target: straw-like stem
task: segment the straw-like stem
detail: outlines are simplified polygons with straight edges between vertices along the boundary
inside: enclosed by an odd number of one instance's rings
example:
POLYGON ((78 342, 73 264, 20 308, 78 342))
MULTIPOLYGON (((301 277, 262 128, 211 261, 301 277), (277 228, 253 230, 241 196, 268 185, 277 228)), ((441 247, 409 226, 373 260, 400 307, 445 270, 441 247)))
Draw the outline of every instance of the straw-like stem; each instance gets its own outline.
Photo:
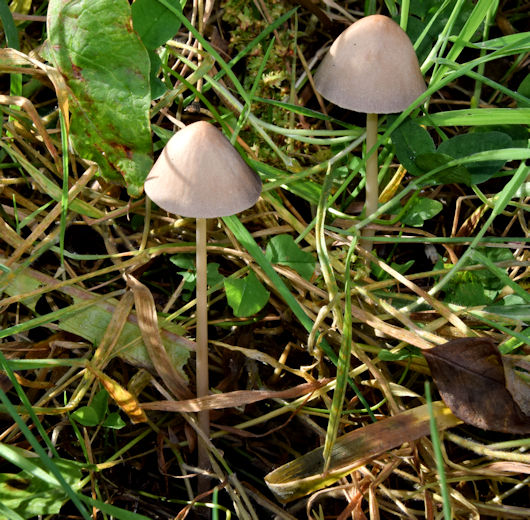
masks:
MULTIPOLYGON (((367 156, 366 163, 366 181, 365 188, 366 192, 365 215, 369 216, 376 212, 378 207, 378 157, 377 150, 370 152, 377 142, 377 136, 378 118, 377 114, 372 113, 368 113, 366 124, 366 152, 367 156)), ((369 240, 362 240, 360 245, 370 251, 373 243, 369 240)), ((372 237, 374 234, 374 230, 364 229, 362 233, 362 238, 372 237)))
MULTIPOLYGON (((197 218, 196 227, 196 270, 197 274, 196 285, 196 317, 197 321, 196 330, 196 381, 197 397, 207 396, 209 392, 208 347, 207 312, 207 255, 206 251, 207 235, 207 222, 205 218, 197 218)), ((209 410, 198 412, 198 418, 199 426, 204 433, 208 436, 210 427, 209 422, 209 410)), ((207 450, 203 444, 199 441, 198 463, 200 467, 209 467, 209 460, 207 450)))

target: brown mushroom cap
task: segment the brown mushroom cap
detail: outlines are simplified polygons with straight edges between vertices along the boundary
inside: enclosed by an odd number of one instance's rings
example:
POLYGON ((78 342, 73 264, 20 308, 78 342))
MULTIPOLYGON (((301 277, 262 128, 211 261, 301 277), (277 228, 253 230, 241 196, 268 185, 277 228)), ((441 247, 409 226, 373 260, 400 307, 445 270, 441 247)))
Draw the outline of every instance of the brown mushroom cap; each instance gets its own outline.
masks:
POLYGON ((147 177, 145 183, 145 192, 160 208, 177 215, 198 218, 212 218, 233 215, 254 205, 261 193, 261 182, 257 174, 246 164, 237 151, 220 131, 210 123, 200 121, 189 125, 175 134, 166 145, 147 177))
POLYGON ((317 91, 330 101, 343 108, 366 113, 391 113, 403 111, 420 95, 425 91, 425 85, 414 49, 406 33, 391 19, 382 15, 371 15, 357 21, 338 36, 321 63, 315 75, 315 83, 317 91))

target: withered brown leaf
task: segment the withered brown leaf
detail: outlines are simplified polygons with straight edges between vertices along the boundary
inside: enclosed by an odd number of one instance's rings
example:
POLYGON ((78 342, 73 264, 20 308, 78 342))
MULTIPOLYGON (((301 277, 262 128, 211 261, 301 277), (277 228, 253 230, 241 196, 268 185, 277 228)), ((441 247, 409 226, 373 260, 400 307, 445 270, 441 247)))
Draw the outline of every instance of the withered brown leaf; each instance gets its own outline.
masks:
POLYGON ((507 389, 502 358, 494 342, 489 338, 480 338, 461 338, 452 340, 423 352, 441 396, 443 400, 455 415, 466 423, 483 429, 509 433, 530 433, 530 417, 523 413, 507 389))
POLYGON ((527 379, 524 375, 528 375, 530 372, 530 363, 520 356, 502 356, 506 381, 506 387, 519 407, 524 414, 530 415, 530 386, 527 379))

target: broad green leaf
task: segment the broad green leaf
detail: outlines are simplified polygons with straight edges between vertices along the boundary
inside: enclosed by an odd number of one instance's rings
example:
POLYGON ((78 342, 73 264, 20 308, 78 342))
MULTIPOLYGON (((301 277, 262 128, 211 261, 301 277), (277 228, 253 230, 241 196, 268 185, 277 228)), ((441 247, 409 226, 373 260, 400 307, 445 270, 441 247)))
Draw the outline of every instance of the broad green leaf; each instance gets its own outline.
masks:
POLYGON ((421 175, 425 172, 417 166, 415 162, 417 157, 422 154, 435 152, 435 145, 431 137, 427 131, 413 120, 409 119, 402 124, 392 133, 391 137, 395 147, 397 157, 403 166, 413 175, 421 175))
MULTIPOLYGON (((65 286, 59 290, 64 294, 73 299, 75 305, 85 302, 87 306, 71 315, 66 315, 59 318, 57 324, 58 329, 79 335, 92 344, 99 344, 112 317, 117 301, 111 298, 103 301, 90 292, 75 286, 65 286)), ((135 315, 129 317, 117 342, 115 349, 116 354, 124 360, 134 365, 151 368, 152 364, 142 339, 135 315)), ((20 295, 48 286, 52 287, 58 282, 50 277, 32 269, 28 268, 19 271, 4 289, 4 293, 9 296, 20 295)), ((175 367, 180 371, 189 358, 189 350, 181 335, 184 331, 172 323, 163 322, 160 330, 164 345, 175 367)), ((39 296, 24 299, 20 302, 34 312, 39 296)), ((48 321, 54 321, 53 317, 48 321)))
POLYGON ((184 301, 189 301, 195 289, 196 285, 195 255, 186 253, 182 254, 178 254, 170 256, 170 261, 176 266, 183 270, 176 271, 183 278, 185 283, 182 288, 182 294, 181 296, 184 301))
MULTIPOLYGON (((419 63, 423 63, 432 49, 435 41, 442 29, 435 23, 430 25, 426 33, 423 32, 427 29, 427 24, 425 20, 421 20, 413 16, 409 16, 407 20, 407 25, 406 32, 413 43, 418 59, 419 63), (419 45, 417 42, 423 33, 423 37, 419 45)), ((426 7, 422 1, 420 9, 423 11, 426 7)), ((418 15, 422 18, 423 18, 423 15, 418 15)))
POLYGON ((180 268, 187 270, 195 270, 195 255, 191 254, 183 253, 171 255, 170 259, 171 263, 180 268))
POLYGON ((125 184, 131 196, 138 196, 142 193, 144 181, 152 165, 152 149, 149 114, 151 97, 149 80, 150 63, 147 51, 137 34, 132 29, 131 9, 128 0, 50 0, 47 19, 50 57, 53 63, 63 75, 69 88, 69 106, 71 113, 70 138, 78 154, 97 163, 104 179, 125 184))
MULTIPOLYGON (((12 510, 17 514, 26 519, 32 518, 38 515, 58 514, 62 506, 67 499, 67 495, 58 483, 54 483, 54 476, 47 476, 47 470, 39 458, 28 457, 25 451, 12 446, 2 445, 2 457, 24 469, 18 473, 0 473, 0 503, 7 508, 12 510), (46 478, 40 477, 46 474, 46 478)), ((79 465, 65 459, 55 459, 53 461, 66 482, 74 489, 79 488, 81 484, 81 471, 79 465)), ((3 516, 0 510, 0 518, 12 519, 7 516, 3 516)))
POLYGON ((126 424, 124 420, 123 420, 118 412, 112 412, 107 416, 102 424, 105 427, 112 429, 120 429, 127 425, 126 424))
MULTIPOLYGON (((10 473, 4 473, 0 474, 0 501, 2 505, 11 510, 25 519, 33 518, 39 515, 58 514, 67 497, 61 489, 50 486, 37 479, 33 478, 25 472, 16 474, 10 473)), ((0 515, 0 519, 11 520, 9 516, 0 515)))
MULTIPOLYGON (((445 289, 445 301, 451 303, 464 306, 469 306, 488 305, 492 304, 499 291, 504 287, 505 283, 502 278, 498 274, 487 269, 473 271, 462 271, 457 273, 447 285, 445 289)), ((482 255, 489 261, 495 263, 514 260, 512 252, 506 248, 487 248, 479 247, 476 251, 482 255)), ((506 274, 506 268, 502 269, 506 274)))
POLYGON ((184 272, 179 272, 185 281, 187 286, 192 288, 195 286, 196 280, 196 274, 195 272, 183 271, 184 272))
MULTIPOLYGON (((438 148, 438 153, 443 153, 456 159, 480 152, 508 148, 512 145, 512 140, 510 136, 504 133, 495 131, 489 132, 474 132, 457 135, 441 143, 438 148)), ((489 179, 503 167, 506 161, 501 160, 499 161, 482 161, 475 164, 471 163, 466 163, 466 168, 471 175, 472 184, 478 184, 489 179)))
POLYGON ((269 298, 269 293, 259 281, 254 273, 250 272, 244 279, 236 279, 226 278, 224 281, 225 289, 228 303, 237 317, 248 317, 260 311, 265 305, 269 298))
MULTIPOLYGON (((471 175, 467 169, 461 165, 449 167, 433 175, 429 180, 429 184, 433 183, 438 184, 460 183, 470 185, 471 183, 471 175)), ((418 155, 416 159, 416 165, 426 173, 442 166, 453 160, 451 156, 437 152, 433 153, 427 153, 418 155)))
POLYGON ((84 406, 79 408, 72 413, 71 416, 75 421, 82 425, 91 427, 96 426, 102 422, 107 414, 108 406, 108 398, 109 394, 106 390, 102 389, 94 396, 89 406, 84 406))
POLYGON ((512 141, 510 147, 526 148, 530 137, 530 131, 528 127, 524 125, 485 125, 483 126, 479 126, 474 128, 473 132, 478 134, 482 132, 486 133, 493 132, 499 132, 508 135, 512 141))
POLYGON ((442 211, 443 205, 439 201, 428 198, 418 197, 402 217, 401 222, 406 225, 417 227, 423 226, 424 222, 432 218, 442 211))
POLYGON ((303 251, 290 235, 284 234, 275 236, 271 239, 267 245, 265 255, 268 260, 274 264, 284 265, 290 267, 308 281, 313 274, 315 267, 315 259, 311 253, 303 251))
MULTIPOLYGON (((511 262, 515 261, 512 251, 509 248, 501 247, 494 248, 478 247, 475 252, 482 254, 488 260, 493 263, 507 262, 511 262)), ((483 270, 477 271, 477 274, 480 278, 483 284, 489 289, 499 290, 506 284, 496 273, 491 271, 488 268, 483 270)), ((506 267, 502 269, 506 274, 506 267)))
POLYGON ((410 2, 409 13, 416 15, 421 18, 424 18, 430 11, 434 7, 438 5, 438 0, 411 0, 410 2))
POLYGON ((509 263, 513 262, 513 256, 510 250, 502 251, 501 247, 499 252, 489 251, 484 254, 483 249, 474 250, 470 256, 470 261, 483 266, 487 269, 488 274, 482 276, 490 286, 494 283, 496 288, 509 288, 513 294, 507 294, 504 298, 504 305, 524 303, 530 304, 530 294, 524 286, 520 285, 509 276, 506 269, 495 264, 495 262, 507 261, 509 263))
POLYGON ((80 424, 87 427, 92 427, 97 426, 100 422, 100 418, 97 412, 93 407, 89 406, 83 406, 74 411, 71 415, 72 419, 73 419, 80 424))
POLYGON ((492 292, 485 289, 485 288, 480 281, 480 279, 473 274, 466 277, 458 281, 453 288, 451 293, 446 296, 445 301, 462 306, 472 306, 488 305, 493 303, 492 292))
POLYGON ((94 409, 100 422, 102 421, 107 413, 108 407, 108 398, 109 394, 106 390, 102 389, 95 395, 90 404, 90 407, 94 409))
POLYGON ((150 61, 150 74, 149 78, 151 91, 151 99, 156 99, 160 97, 168 90, 164 83, 157 77, 161 68, 162 64, 160 57, 157 52, 153 50, 149 50, 148 53, 150 61))
POLYGON ((225 277, 219 273, 219 263, 207 263, 207 283, 209 287, 213 287, 224 280, 225 277))
MULTIPOLYGON (((521 321, 527 323, 530 319, 530 305, 526 304, 521 304, 517 305, 491 305, 484 307, 483 311, 500 316, 505 316, 512 319, 521 321)), ((530 340, 530 336, 527 335, 527 339, 530 340)))
MULTIPOLYGON (((146 48, 152 50, 163 45, 177 33, 180 27, 181 23, 179 18, 157 0, 135 0, 131 7, 132 17, 134 30, 137 32, 146 48)), ((187 0, 173 1, 174 7, 181 10, 187 0)))
MULTIPOLYGON (((133 26, 140 37, 148 52, 150 63, 150 76, 151 98, 156 99, 164 94, 168 90, 164 84, 158 77, 161 66, 161 61, 159 56, 155 50, 159 47, 163 45, 177 33, 181 25, 180 19, 157 0, 136 0, 131 7, 133 26)), ((187 0, 181 0, 174 3, 176 8, 182 9, 187 0)))

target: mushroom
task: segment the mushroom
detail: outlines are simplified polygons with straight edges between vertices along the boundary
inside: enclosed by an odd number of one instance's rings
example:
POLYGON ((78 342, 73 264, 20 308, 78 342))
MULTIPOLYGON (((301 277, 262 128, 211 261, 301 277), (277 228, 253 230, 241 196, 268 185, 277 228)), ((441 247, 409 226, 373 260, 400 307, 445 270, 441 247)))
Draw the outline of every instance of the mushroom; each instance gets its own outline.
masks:
MULTIPOLYGON (((160 208, 177 215, 196 218, 196 267, 197 271, 196 288, 196 365, 197 397, 207 396, 209 392, 208 361, 207 302, 207 271, 206 252, 207 232, 206 219, 233 215, 254 205, 261 193, 261 182, 258 175, 247 165, 226 137, 213 125, 203 120, 191 124, 176 133, 168 142, 147 177, 145 183, 145 192, 160 208)), ((201 411, 198 415, 199 428, 208 436, 209 432, 209 411, 201 411)), ((205 467, 209 465, 207 452, 199 447, 199 465, 205 467)))
MULTIPOLYGON (((314 78, 317 91, 330 101, 343 108, 367 114, 366 137, 366 150, 367 154, 377 144, 377 114, 393 113, 402 111, 414 102, 426 89, 425 83, 420 70, 418 60, 410 39, 397 23, 384 15, 370 15, 357 21, 340 34, 329 49, 318 69, 314 78)), ((378 172, 377 149, 366 160, 366 216, 372 215, 378 208, 378 172)), ((363 236, 374 236, 365 230, 363 236)))

